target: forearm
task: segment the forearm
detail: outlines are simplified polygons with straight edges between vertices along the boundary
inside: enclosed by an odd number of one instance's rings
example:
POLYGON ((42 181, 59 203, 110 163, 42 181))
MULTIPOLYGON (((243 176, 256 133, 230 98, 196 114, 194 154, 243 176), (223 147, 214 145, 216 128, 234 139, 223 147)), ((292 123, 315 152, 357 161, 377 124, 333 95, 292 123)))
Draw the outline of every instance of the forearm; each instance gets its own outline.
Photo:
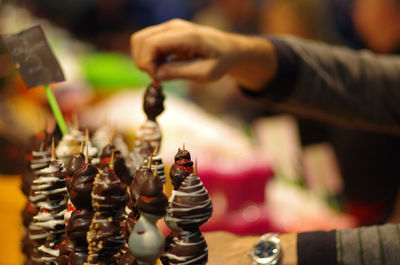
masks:
POLYGON ((257 92, 263 89, 275 76, 278 68, 277 57, 274 45, 267 39, 258 37, 249 37, 236 34, 230 34, 231 41, 235 46, 235 56, 233 56, 234 60, 231 67, 227 73, 241 85, 254 92, 257 92))
POLYGON ((397 104, 400 100, 400 57, 394 56, 379 56, 366 51, 359 52, 342 47, 337 47, 315 42, 307 41, 295 38, 281 38, 276 41, 275 45, 278 55, 278 67, 277 76, 257 96, 262 95, 279 108, 307 116, 355 126, 392 131, 400 131, 398 124, 400 123, 400 109, 397 104), (276 43, 280 43, 281 47, 276 48, 276 43))

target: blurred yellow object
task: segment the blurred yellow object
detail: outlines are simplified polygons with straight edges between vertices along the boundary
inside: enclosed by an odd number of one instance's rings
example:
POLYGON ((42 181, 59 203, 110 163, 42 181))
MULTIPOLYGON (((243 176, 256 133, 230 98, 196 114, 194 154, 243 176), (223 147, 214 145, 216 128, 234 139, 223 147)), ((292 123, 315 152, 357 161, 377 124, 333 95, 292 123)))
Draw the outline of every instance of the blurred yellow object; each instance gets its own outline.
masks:
POLYGON ((18 265, 23 264, 24 258, 20 249, 22 233, 23 233, 23 227, 21 217, 21 212, 25 204, 26 199, 20 190, 20 176, 16 175, 0 175, 0 227, 2 235, 0 242, 0 265, 18 265))

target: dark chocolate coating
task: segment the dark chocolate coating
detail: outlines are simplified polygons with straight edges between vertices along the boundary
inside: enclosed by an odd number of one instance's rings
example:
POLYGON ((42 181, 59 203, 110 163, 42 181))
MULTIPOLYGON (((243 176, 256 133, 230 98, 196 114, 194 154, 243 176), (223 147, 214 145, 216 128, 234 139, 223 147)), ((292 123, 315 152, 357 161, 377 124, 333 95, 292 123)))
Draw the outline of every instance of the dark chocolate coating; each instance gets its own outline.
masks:
POLYGON ((190 173, 186 171, 184 171, 180 168, 178 167, 174 164, 175 165, 172 165, 169 173, 174 190, 178 190, 185 178, 190 175, 190 173))
POLYGON ((81 209, 83 210, 75 211, 72 213, 67 226, 66 231, 68 237, 74 246, 74 250, 81 247, 82 248, 87 248, 87 242, 86 237, 87 232, 89 229, 93 215, 91 212, 85 209, 81 209))
POLYGON ((163 185, 159 177, 151 175, 143 184, 140 189, 140 196, 137 202, 136 207, 141 211, 152 214, 161 216, 165 214, 165 210, 168 203, 168 199, 163 192, 163 185))
POLYGON ((85 157, 82 152, 78 154, 73 156, 69 162, 68 166, 66 169, 66 176, 67 174, 66 181, 66 186, 69 192, 71 191, 70 184, 72 177, 76 171, 80 170, 85 164, 85 157))
POLYGON ((69 264, 72 265, 84 265, 87 260, 88 256, 88 253, 86 252, 72 252, 69 257, 69 264))
POLYGON ((130 186, 130 189, 131 199, 135 201, 139 198, 140 194, 140 189, 147 179, 153 176, 153 172, 149 169, 146 167, 141 167, 136 173, 133 181, 130 186))
POLYGON ((137 265, 136 260, 132 253, 128 250, 121 258, 118 264, 119 265, 137 265))
POLYGON ((27 232, 22 239, 22 251, 26 257, 30 257, 32 255, 32 251, 34 246, 33 241, 29 238, 29 234, 27 232))
POLYGON ((21 190, 25 196, 29 196, 31 188, 32 183, 35 176, 31 170, 26 170, 21 176, 22 180, 21 187, 20 185, 21 190))
POLYGON ((120 252, 125 243, 123 231, 121 224, 126 203, 128 199, 128 195, 125 184, 118 178, 113 170, 107 167, 100 171, 97 175, 94 183, 94 187, 92 193, 92 204, 95 211, 87 236, 87 240, 89 245, 89 249, 88 264, 115 264, 115 255, 120 252))
POLYGON ((190 153, 186 150, 181 150, 183 149, 178 148, 178 151, 174 158, 175 162, 179 161, 180 160, 188 160, 187 164, 181 164, 184 166, 192 166, 193 164, 192 160, 191 162, 191 157, 190 153))
POLYGON ((46 265, 44 261, 42 259, 41 253, 38 249, 34 247, 32 251, 32 254, 30 258, 31 258, 31 265, 46 265))
POLYGON ((68 239, 64 239, 60 245, 59 252, 59 257, 58 259, 59 265, 68 265, 69 260, 69 256, 73 249, 73 245, 68 239))
POLYGON ((23 225, 26 227, 29 227, 29 225, 31 222, 34 216, 38 213, 38 209, 31 203, 28 201, 25 206, 24 210, 22 212, 23 225))
POLYGON ((98 169, 90 163, 88 163, 75 172, 71 180, 70 185, 70 199, 74 206, 78 209, 86 209, 90 211, 93 211, 91 193, 93 189, 93 183, 95 178, 98 173, 98 169))
POLYGON ((132 182, 132 177, 128 168, 126 165, 125 160, 122 156, 119 150, 117 150, 115 146, 111 144, 109 144, 104 147, 100 156, 100 163, 99 168, 102 169, 109 167, 110 160, 112 155, 113 150, 114 152, 114 163, 113 167, 116 174, 121 180, 121 181, 128 185, 132 182))
POLYGON ((193 162, 189 159, 191 159, 191 155, 190 154, 187 150, 183 150, 179 148, 177 153, 174 158, 175 162, 171 167, 169 175, 170 175, 171 181, 174 187, 174 190, 178 190, 181 184, 185 179, 188 176, 192 173, 193 173, 193 162))
POLYGON ((92 194, 92 204, 94 209, 99 212, 102 212, 103 216, 120 216, 123 212, 128 199, 128 195, 126 189, 126 185, 119 180, 114 171, 108 168, 104 168, 96 177, 95 183, 92 194))
POLYGON ((193 265, 206 264, 208 260, 208 248, 203 236, 200 231, 196 231, 196 232, 179 236, 172 239, 169 248, 166 252, 167 253, 173 254, 180 258, 180 259, 169 258, 164 254, 161 255, 160 259, 164 265, 167 265, 171 263, 176 264, 181 264, 181 263, 193 265))
POLYGON ((109 262, 109 264, 112 264, 111 260, 112 260, 114 255, 122 248, 125 242, 122 232, 122 229, 120 223, 120 218, 106 217, 101 216, 100 212, 96 212, 89 230, 87 237, 89 245, 89 253, 91 253, 88 258, 88 262, 91 264, 98 264, 95 262, 109 262))
POLYGON ((149 120, 155 121, 156 117, 161 114, 164 110, 163 102, 164 102, 165 97, 162 91, 162 89, 158 82, 153 82, 146 90, 144 95, 143 104, 143 109, 149 120))
POLYGON ((202 184, 202 183, 198 176, 192 174, 186 178, 179 189, 179 194, 174 195, 173 201, 169 204, 168 211, 172 211, 172 216, 177 219, 176 221, 178 226, 187 231, 197 230, 199 226, 203 224, 208 221, 212 214, 213 209, 211 201, 207 191, 202 184), (182 212, 181 209, 186 209, 182 212))

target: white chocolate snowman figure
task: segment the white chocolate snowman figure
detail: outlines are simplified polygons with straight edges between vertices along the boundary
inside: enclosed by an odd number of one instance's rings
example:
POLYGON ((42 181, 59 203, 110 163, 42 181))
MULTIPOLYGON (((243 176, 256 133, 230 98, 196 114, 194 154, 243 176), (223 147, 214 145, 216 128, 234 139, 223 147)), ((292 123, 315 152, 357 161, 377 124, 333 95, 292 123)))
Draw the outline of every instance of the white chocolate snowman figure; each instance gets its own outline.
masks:
POLYGON ((163 193, 163 185, 160 178, 157 176, 153 175, 150 169, 142 173, 147 175, 147 179, 141 186, 139 190, 139 196, 137 200, 136 205, 140 213, 140 217, 131 234, 128 241, 129 249, 136 258, 136 262, 139 264, 153 265, 164 249, 165 242, 162 234, 158 229, 156 225, 157 220, 164 216, 167 203, 167 198, 163 193))

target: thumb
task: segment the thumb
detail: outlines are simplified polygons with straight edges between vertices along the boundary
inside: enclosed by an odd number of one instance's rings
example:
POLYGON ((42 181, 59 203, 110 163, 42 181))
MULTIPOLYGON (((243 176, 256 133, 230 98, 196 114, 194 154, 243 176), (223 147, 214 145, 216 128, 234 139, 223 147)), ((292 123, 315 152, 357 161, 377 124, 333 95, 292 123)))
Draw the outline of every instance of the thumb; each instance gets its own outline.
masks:
POLYGON ((161 65, 156 71, 156 78, 159 80, 184 79, 195 81, 206 82, 214 81, 222 77, 226 73, 219 65, 217 59, 213 58, 197 58, 192 60, 167 62, 161 65))

